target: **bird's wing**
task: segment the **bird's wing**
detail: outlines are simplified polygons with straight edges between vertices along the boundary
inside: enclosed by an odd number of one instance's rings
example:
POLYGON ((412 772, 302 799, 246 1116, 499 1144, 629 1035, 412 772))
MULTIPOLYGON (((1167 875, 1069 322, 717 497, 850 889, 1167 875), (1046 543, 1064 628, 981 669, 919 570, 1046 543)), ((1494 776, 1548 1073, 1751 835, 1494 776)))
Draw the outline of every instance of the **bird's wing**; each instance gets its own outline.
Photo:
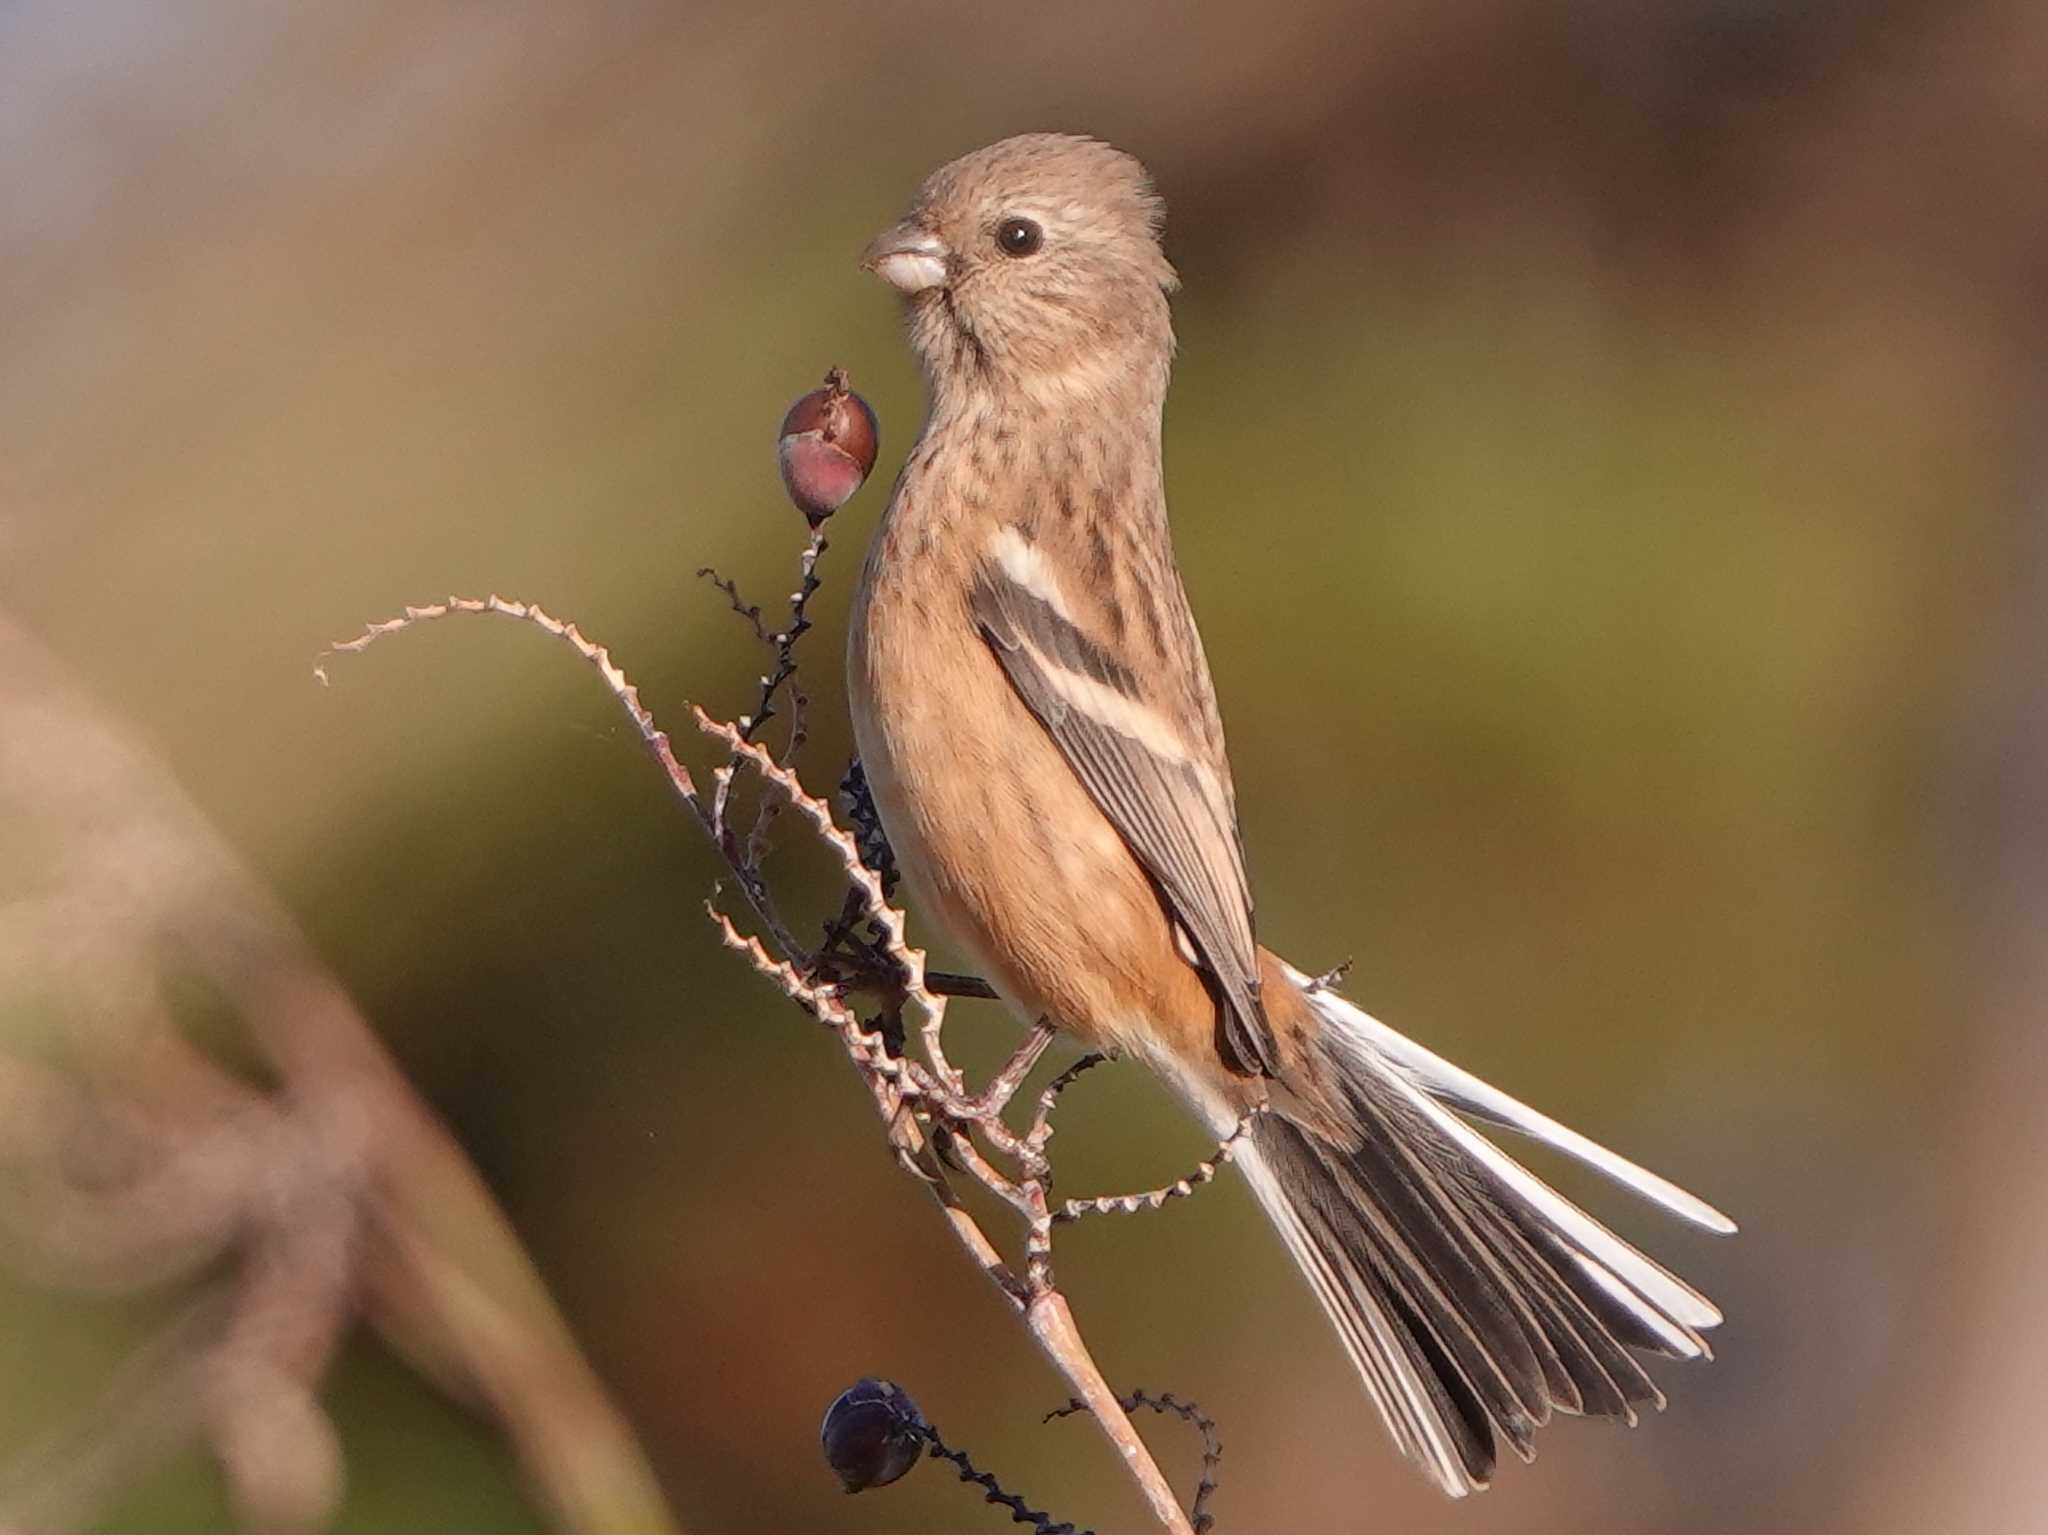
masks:
MULTIPOLYGON (((1211 703, 1207 719, 1184 719, 1189 710, 1148 696, 1138 677, 1104 645, 1086 633, 1032 545, 1007 528, 981 564, 972 598, 973 616, 1016 690, 1058 745, 1072 769, 1152 879, 1193 952, 1189 957, 1212 978, 1223 1002, 1224 1043, 1243 1072, 1276 1075, 1279 1062, 1260 999, 1251 902, 1230 783, 1211 703)), ((1197 651, 1191 660, 1206 690, 1206 670, 1197 651)))

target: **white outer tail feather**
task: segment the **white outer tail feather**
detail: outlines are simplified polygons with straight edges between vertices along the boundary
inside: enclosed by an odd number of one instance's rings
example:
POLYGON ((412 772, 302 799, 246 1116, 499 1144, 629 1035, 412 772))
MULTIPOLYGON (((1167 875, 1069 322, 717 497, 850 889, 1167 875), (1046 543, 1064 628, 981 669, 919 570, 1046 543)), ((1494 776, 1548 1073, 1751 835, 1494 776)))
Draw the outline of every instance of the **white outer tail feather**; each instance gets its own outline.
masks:
MULTIPOLYGON (((1563 1197, 1468 1124, 1452 1108, 1516 1131, 1562 1151, 1671 1213, 1716 1233, 1733 1233, 1736 1224, 1711 1205, 1487 1084, 1384 1025, 1339 995, 1289 967, 1325 1025, 1325 1042, 1393 1089, 1437 1130, 1496 1177, 1560 1238, 1583 1273, 1683 1358, 1710 1354, 1699 1333, 1723 1320, 1712 1302, 1563 1197)), ((1445 1492, 1459 1497, 1485 1484, 1472 1478, 1433 1408, 1426 1385, 1392 1334, 1394 1322, 1366 1284, 1313 1242, 1267 1160, 1254 1143, 1244 1143, 1235 1156, 1252 1189, 1326 1310, 1371 1397, 1404 1454, 1419 1463, 1445 1492)), ((1195 1102, 1212 1119, 1215 1106, 1195 1102)))
POLYGON ((1310 1001, 1326 1024, 1329 1040, 1400 1089, 1406 1098, 1480 1163, 1501 1177, 1579 1250, 1582 1267, 1619 1299, 1651 1302, 1633 1306, 1645 1322, 1690 1357, 1708 1352, 1701 1341, 1672 1330, 1670 1320, 1692 1328, 1712 1328, 1724 1318, 1710 1301, 1581 1210, 1444 1107, 1438 1096, 1461 1102, 1472 1088, 1486 1095, 1490 1118, 1564 1151, 1656 1204, 1719 1233, 1732 1233, 1736 1226, 1727 1216, 1683 1190, 1502 1093, 1403 1037, 1327 987, 1309 992, 1310 1001), (1399 1055, 1386 1046, 1390 1040, 1400 1047, 1399 1055), (1427 1074, 1413 1065, 1427 1062, 1427 1074))
POLYGON ((1712 1205, 1494 1087, 1411 1040, 1291 966, 1285 966, 1291 979, 1304 988, 1335 1037, 1350 1045, 1356 1054, 1388 1064, 1429 1095, 1473 1116, 1509 1128, 1567 1154, 1682 1219, 1719 1234, 1734 1234, 1736 1223, 1712 1205))
POLYGON ((1456 1499, 1477 1489, 1429 1404, 1427 1392, 1393 1336, 1391 1321, 1366 1288, 1346 1280, 1309 1236, 1256 1143, 1242 1142, 1234 1159, 1333 1324, 1349 1357, 1402 1454, 1422 1466, 1441 1489, 1456 1499), (1374 1329, 1371 1338, 1354 1335, 1353 1318, 1374 1329))

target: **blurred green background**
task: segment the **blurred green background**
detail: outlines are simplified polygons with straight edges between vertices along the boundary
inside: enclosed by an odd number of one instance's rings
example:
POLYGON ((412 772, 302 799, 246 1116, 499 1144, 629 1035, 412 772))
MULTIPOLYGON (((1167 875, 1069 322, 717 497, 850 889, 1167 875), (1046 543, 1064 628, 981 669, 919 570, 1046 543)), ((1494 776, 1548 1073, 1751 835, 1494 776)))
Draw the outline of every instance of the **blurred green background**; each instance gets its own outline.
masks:
MULTIPOLYGON (((921 407, 894 300, 854 259, 936 163, 1022 129, 1091 131, 1142 156, 1167 197, 1181 349, 1166 438, 1178 547, 1224 700, 1264 938, 1310 969, 1355 955, 1351 995, 1464 1065, 1714 1199, 1745 1226, 1733 1242, 1681 1233, 1559 1174, 1728 1309, 1715 1365, 1663 1370, 1673 1407, 1635 1432, 1566 1423, 1486 1498, 1450 1506, 1399 1463, 1308 1295, 1234 1181, 1160 1214, 1069 1233, 1061 1276, 1113 1382, 1195 1395, 1224 1427, 1223 1531, 2037 1530, 2048 1470, 2034 1443, 2048 1393, 2029 1280, 2048 1259, 2041 985, 2048 674, 2048 11, 2026 0, 1651 0, 960 6, 401 0, 19 0, 0 9, 0 602, 148 744, 276 889, 481 1168, 694 1532, 1006 1528, 940 1471, 849 1501, 816 1457, 818 1414, 857 1375, 883 1373, 1039 1505, 1108 1531, 1139 1528, 1137 1504, 1085 1424, 1036 1425, 1064 1393, 881 1146, 872 1114, 835 1049, 718 949, 700 914, 713 863, 590 674, 512 625, 443 624, 310 678, 314 653, 404 603, 489 590, 536 600, 610 645, 672 727, 688 699, 743 710, 761 662, 695 568, 714 563, 763 601, 788 589, 801 528, 775 482, 774 425, 828 364, 845 364, 883 420, 883 468, 834 526, 811 661, 821 787, 849 750, 835 681, 849 582, 921 407)), ((352 1532, 539 1530, 497 1439, 361 1340, 334 1375, 352 1532)), ((110 1369, 155 1302, 82 1300, 10 1280, 0 1292, 0 1452, 110 1369)), ((1161 1182, 1201 1154, 1196 1132, 1133 1070, 1115 1070, 1071 1094, 1058 1149, 1072 1192, 1161 1182)), ((128 1492, 107 1529, 165 1534, 223 1527, 212 1471, 197 1449, 128 1492)), ((1014 1036, 998 1011, 960 1004, 953 1035, 985 1062, 1014 1036)), ((1165 1424, 1147 1430, 1184 1485, 1193 1449, 1165 1424)))

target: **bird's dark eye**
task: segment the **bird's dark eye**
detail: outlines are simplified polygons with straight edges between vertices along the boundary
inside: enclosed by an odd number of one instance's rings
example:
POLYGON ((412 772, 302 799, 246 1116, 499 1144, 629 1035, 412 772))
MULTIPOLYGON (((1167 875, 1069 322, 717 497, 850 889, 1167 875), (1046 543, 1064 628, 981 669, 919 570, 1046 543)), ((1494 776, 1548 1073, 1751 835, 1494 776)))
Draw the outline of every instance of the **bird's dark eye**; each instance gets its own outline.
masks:
POLYGON ((1001 222, 996 231, 996 245, 1007 256, 1021 258, 1035 254, 1043 244, 1043 232, 1039 224, 1027 218, 1013 217, 1001 222))

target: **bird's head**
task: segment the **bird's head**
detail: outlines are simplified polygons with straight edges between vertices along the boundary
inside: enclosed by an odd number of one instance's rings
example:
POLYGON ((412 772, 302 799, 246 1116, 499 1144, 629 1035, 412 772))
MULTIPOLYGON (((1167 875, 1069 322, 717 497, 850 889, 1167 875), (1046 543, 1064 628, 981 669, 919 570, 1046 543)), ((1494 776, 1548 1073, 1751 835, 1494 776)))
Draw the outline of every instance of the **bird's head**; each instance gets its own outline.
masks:
POLYGON ((925 180, 905 218, 871 242, 862 263, 909 297, 912 339, 937 395, 958 388, 1015 389, 1036 397, 1085 397, 1132 386, 1162 389, 1173 340, 1165 296, 1178 282, 1158 243, 1164 209, 1139 161, 1097 140, 1067 135, 1031 134, 1007 139, 948 163, 925 180))

